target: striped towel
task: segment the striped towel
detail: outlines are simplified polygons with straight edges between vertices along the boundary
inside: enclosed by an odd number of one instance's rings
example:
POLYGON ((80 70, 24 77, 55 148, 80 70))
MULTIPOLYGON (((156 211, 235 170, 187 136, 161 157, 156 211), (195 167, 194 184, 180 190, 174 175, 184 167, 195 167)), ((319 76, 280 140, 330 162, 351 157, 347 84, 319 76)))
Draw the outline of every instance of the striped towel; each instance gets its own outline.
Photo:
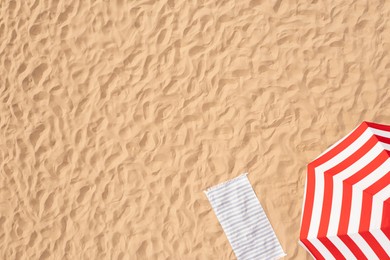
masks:
POLYGON ((255 193, 247 177, 247 172, 229 181, 217 185, 206 190, 205 192, 218 219, 229 241, 238 260, 256 259, 278 259, 286 255, 283 250, 255 193))

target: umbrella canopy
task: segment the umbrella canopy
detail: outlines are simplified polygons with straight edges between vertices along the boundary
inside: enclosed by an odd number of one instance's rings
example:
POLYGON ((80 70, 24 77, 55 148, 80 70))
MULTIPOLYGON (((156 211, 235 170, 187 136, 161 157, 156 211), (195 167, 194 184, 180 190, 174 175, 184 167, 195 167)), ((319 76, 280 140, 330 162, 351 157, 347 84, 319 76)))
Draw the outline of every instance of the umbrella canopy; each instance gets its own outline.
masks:
POLYGON ((309 251, 315 259, 390 259, 390 126, 368 122, 364 122, 353 131, 323 153, 308 165, 300 234, 300 244, 309 251))

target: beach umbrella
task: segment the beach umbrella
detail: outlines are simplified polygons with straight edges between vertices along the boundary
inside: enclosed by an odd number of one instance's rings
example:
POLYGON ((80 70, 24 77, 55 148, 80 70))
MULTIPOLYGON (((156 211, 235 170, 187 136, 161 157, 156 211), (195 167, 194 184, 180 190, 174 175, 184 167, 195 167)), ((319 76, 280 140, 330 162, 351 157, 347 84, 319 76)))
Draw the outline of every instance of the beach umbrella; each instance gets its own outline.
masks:
POLYGON ((390 259, 390 126, 367 122, 363 122, 349 134, 328 149, 308 165, 301 224, 300 239, 299 243, 316 259, 390 259))

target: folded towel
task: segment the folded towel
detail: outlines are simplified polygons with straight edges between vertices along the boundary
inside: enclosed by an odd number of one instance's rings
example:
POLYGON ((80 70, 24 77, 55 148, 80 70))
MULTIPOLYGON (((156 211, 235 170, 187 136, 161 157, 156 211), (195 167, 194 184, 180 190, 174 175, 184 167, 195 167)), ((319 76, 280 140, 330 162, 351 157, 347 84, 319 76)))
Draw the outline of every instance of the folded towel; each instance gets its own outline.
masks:
POLYGON ((255 193, 247 177, 247 173, 226 182, 217 185, 206 190, 205 192, 216 215, 229 241, 238 260, 257 259, 278 259, 286 255, 283 250, 255 193))

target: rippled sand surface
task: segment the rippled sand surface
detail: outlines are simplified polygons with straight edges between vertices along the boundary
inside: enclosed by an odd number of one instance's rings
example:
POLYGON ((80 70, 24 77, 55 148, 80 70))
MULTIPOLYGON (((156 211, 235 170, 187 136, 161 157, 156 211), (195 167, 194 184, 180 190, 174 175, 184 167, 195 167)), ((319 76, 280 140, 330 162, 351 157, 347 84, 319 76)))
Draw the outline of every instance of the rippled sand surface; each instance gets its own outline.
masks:
POLYGON ((33 1, 0 1, 0 259, 236 259, 203 191, 205 188, 246 172, 287 254, 286 259, 310 259, 298 244, 299 228, 306 164, 363 120, 390 123, 389 89, 390 61, 390 1, 382 1, 274 1, 255 0, 197 1, 185 0, 151 1, 61 1, 37 0, 33 1))

